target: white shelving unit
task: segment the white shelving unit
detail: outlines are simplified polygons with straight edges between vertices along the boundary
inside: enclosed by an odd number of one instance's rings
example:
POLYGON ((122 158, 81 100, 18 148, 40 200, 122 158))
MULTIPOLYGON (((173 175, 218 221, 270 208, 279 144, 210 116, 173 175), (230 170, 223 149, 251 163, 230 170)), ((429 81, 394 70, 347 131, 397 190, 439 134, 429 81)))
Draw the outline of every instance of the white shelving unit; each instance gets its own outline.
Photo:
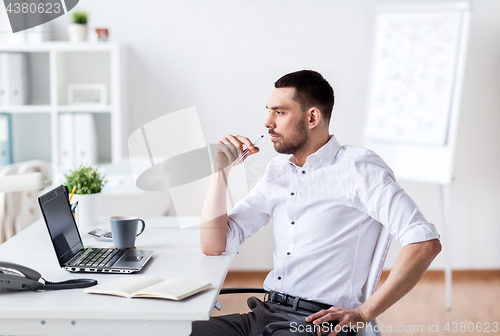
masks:
POLYGON ((122 86, 124 47, 116 43, 82 43, 76 44, 68 42, 48 42, 37 44, 11 45, 0 44, 0 53, 27 53, 28 65, 29 98, 26 105, 0 106, 0 112, 12 114, 13 151, 14 163, 34 159, 51 161, 55 177, 71 167, 62 167, 59 162, 58 115, 62 113, 93 113, 96 123, 98 165, 118 164, 122 158, 122 139, 123 91, 122 86), (106 106, 67 105, 67 85, 77 83, 98 83, 105 84, 107 89, 106 106))

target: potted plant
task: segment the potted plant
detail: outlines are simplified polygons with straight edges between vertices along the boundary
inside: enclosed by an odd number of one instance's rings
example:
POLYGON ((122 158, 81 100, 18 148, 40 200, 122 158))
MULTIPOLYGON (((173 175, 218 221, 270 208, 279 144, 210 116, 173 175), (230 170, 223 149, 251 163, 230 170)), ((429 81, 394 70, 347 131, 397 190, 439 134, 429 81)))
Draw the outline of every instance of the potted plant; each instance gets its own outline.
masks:
POLYGON ((73 23, 69 25, 68 30, 70 42, 85 42, 87 39, 88 28, 87 26, 88 14, 83 11, 74 11, 73 14, 73 23))
POLYGON ((71 203, 74 204, 78 203, 76 210, 76 217, 78 225, 86 225, 97 224, 99 221, 100 194, 103 187, 107 181, 103 179, 106 177, 98 171, 98 168, 94 168, 82 164, 71 171, 68 175, 64 175, 66 180, 66 185, 70 193, 76 186, 76 191, 72 198, 71 203))

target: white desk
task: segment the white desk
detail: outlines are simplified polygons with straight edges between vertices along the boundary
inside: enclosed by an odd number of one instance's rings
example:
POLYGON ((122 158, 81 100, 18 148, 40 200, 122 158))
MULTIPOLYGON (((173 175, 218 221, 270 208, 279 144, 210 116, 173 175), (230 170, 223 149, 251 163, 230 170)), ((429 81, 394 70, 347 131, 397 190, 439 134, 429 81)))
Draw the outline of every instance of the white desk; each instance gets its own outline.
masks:
MULTIPOLYGON (((136 245, 139 249, 155 250, 154 256, 140 273, 131 275, 76 273, 68 273, 60 268, 43 219, 38 221, 11 239, 0 246, 0 260, 17 263, 35 269, 48 281, 60 281, 72 278, 93 278, 101 283, 122 276, 154 275, 166 279, 177 276, 194 278, 210 281, 214 287, 180 302, 157 299, 128 299, 120 297, 82 293, 82 289, 32 292, 0 292, 0 335, 115 335, 119 336, 156 335, 189 335, 191 331, 191 320, 208 320, 232 259, 233 255, 206 256, 201 253, 199 246, 199 228, 180 230, 175 217, 159 217, 157 218, 144 218, 146 222, 146 231, 137 238, 136 245)), ((112 243, 98 242, 86 233, 95 226, 87 226, 80 230, 84 243, 97 247, 108 247, 112 243)), ((98 228, 110 228, 104 218, 98 228)))

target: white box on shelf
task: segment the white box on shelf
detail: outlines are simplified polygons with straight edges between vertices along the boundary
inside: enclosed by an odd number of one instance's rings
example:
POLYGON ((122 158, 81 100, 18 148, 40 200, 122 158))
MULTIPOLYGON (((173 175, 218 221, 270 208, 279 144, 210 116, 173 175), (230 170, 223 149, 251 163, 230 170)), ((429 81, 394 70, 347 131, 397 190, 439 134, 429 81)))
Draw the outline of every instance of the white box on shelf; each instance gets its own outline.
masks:
POLYGON ((106 105, 107 101, 107 92, 105 84, 68 84, 68 105, 106 105))
POLYGON ((7 36, 7 43, 10 45, 21 45, 26 43, 27 41, 27 36, 26 31, 18 31, 20 32, 10 34, 6 34, 7 36))
POLYGON ((26 42, 31 43, 41 43, 45 41, 49 41, 51 40, 52 30, 52 26, 51 22, 47 22, 42 25, 37 26, 26 30, 26 42))

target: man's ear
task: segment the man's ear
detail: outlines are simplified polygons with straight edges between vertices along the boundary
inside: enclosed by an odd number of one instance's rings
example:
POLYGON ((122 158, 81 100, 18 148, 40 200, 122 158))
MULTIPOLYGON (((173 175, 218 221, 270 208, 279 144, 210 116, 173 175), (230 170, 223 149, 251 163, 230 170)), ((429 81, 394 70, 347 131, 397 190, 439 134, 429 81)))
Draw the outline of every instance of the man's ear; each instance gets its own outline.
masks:
POLYGON ((321 123, 322 119, 322 115, 319 109, 315 107, 312 107, 307 111, 308 115, 308 128, 311 129, 312 129, 316 127, 321 123))

